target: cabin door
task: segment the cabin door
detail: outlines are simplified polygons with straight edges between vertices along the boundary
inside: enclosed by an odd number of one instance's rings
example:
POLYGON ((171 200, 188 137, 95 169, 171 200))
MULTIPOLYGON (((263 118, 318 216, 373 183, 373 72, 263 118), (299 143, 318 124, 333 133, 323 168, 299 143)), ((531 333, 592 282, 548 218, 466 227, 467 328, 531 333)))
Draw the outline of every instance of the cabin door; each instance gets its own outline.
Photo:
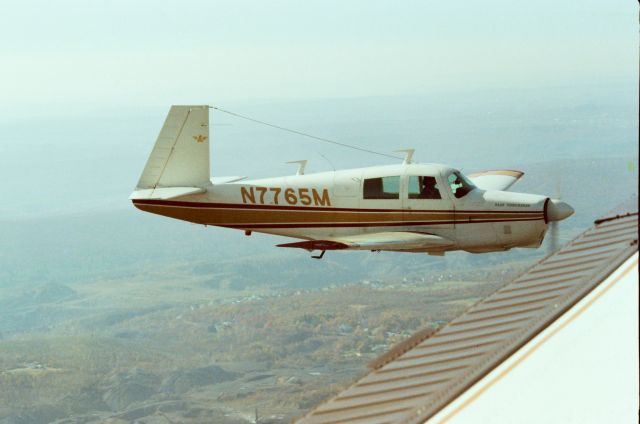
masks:
POLYGON ((438 228, 454 228, 455 224, 455 215, 454 204, 443 182, 440 175, 430 175, 425 173, 424 175, 405 175, 407 191, 404 197, 404 219, 407 226, 418 225, 422 226, 426 225, 438 228))

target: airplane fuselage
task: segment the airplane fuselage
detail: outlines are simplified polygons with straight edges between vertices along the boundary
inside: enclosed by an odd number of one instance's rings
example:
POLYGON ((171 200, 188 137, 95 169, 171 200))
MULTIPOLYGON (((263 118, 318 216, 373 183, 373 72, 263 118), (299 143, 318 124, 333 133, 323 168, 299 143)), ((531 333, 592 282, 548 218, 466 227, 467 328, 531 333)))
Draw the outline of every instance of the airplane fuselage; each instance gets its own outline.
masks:
POLYGON ((544 196, 503 191, 485 190, 474 187, 459 197, 455 195, 456 188, 451 176, 458 171, 443 165, 425 164, 401 164, 339 171, 212 184, 202 187, 202 192, 169 199, 147 198, 133 199, 135 206, 141 210, 199 224, 217 226, 311 240, 386 232, 411 232, 435 235, 451 241, 449 246, 405 246, 391 250, 439 253, 452 250, 463 250, 475 253, 506 250, 516 247, 539 247, 546 232, 545 205, 549 198, 544 196), (432 193, 420 193, 417 184, 432 181, 432 193))

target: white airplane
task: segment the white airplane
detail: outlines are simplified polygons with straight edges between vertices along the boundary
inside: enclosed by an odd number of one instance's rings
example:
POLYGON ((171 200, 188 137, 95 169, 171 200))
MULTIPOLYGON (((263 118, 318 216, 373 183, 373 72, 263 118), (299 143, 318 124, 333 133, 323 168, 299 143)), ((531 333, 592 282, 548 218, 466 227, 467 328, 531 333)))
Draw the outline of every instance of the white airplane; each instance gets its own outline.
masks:
POLYGON ((404 162, 400 164, 309 174, 304 173, 306 161, 298 161, 297 175, 250 180, 245 177, 210 177, 209 152, 209 106, 172 106, 137 185, 130 198, 137 209, 193 223, 239 229, 250 235, 253 231, 295 238, 303 240, 277 246, 322 252, 316 258, 321 258, 327 250, 358 250, 412 252, 425 252, 432 255, 443 255, 446 251, 462 250, 474 253, 505 251, 515 247, 539 248, 549 225, 573 215, 574 209, 565 202, 540 195, 506 192, 524 174, 520 171, 502 170, 479 172, 466 176, 457 169, 444 165, 412 163, 412 150, 407 150, 404 162))

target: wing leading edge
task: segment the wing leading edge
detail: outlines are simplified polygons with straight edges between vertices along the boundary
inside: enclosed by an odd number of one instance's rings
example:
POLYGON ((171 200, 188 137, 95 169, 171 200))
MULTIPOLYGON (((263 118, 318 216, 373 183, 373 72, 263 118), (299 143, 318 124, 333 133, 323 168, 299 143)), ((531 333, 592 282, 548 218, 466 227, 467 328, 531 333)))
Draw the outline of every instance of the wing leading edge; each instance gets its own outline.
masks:
POLYGON ((486 190, 496 190, 503 191, 507 190, 517 182, 524 174, 524 172, 516 170, 487 170, 489 171, 484 171, 468 174, 468 176, 477 187, 486 190))
POLYGON ((310 251, 315 250, 376 250, 429 252, 430 251, 442 251, 455 246, 452 241, 443 237, 425 233, 415 232, 381 232, 375 233, 350 236, 335 237, 325 240, 311 240, 277 245, 277 247, 298 248, 305 249, 310 251))

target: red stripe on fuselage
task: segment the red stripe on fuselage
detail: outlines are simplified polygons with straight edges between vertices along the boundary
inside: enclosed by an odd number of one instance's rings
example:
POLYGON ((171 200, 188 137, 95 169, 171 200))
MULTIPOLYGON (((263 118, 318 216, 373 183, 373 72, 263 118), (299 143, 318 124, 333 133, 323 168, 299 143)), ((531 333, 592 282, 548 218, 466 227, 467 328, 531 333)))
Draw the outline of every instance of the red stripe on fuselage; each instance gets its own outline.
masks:
POLYGON ((356 227, 381 227, 404 226, 426 226, 449 225, 453 224, 457 225, 466 224, 490 223, 533 221, 543 220, 543 216, 539 218, 527 218, 499 220, 482 220, 446 221, 396 222, 355 223, 310 223, 288 224, 250 224, 228 225, 212 223, 207 225, 238 229, 268 229, 272 228, 276 229, 289 228, 317 228, 356 227))

